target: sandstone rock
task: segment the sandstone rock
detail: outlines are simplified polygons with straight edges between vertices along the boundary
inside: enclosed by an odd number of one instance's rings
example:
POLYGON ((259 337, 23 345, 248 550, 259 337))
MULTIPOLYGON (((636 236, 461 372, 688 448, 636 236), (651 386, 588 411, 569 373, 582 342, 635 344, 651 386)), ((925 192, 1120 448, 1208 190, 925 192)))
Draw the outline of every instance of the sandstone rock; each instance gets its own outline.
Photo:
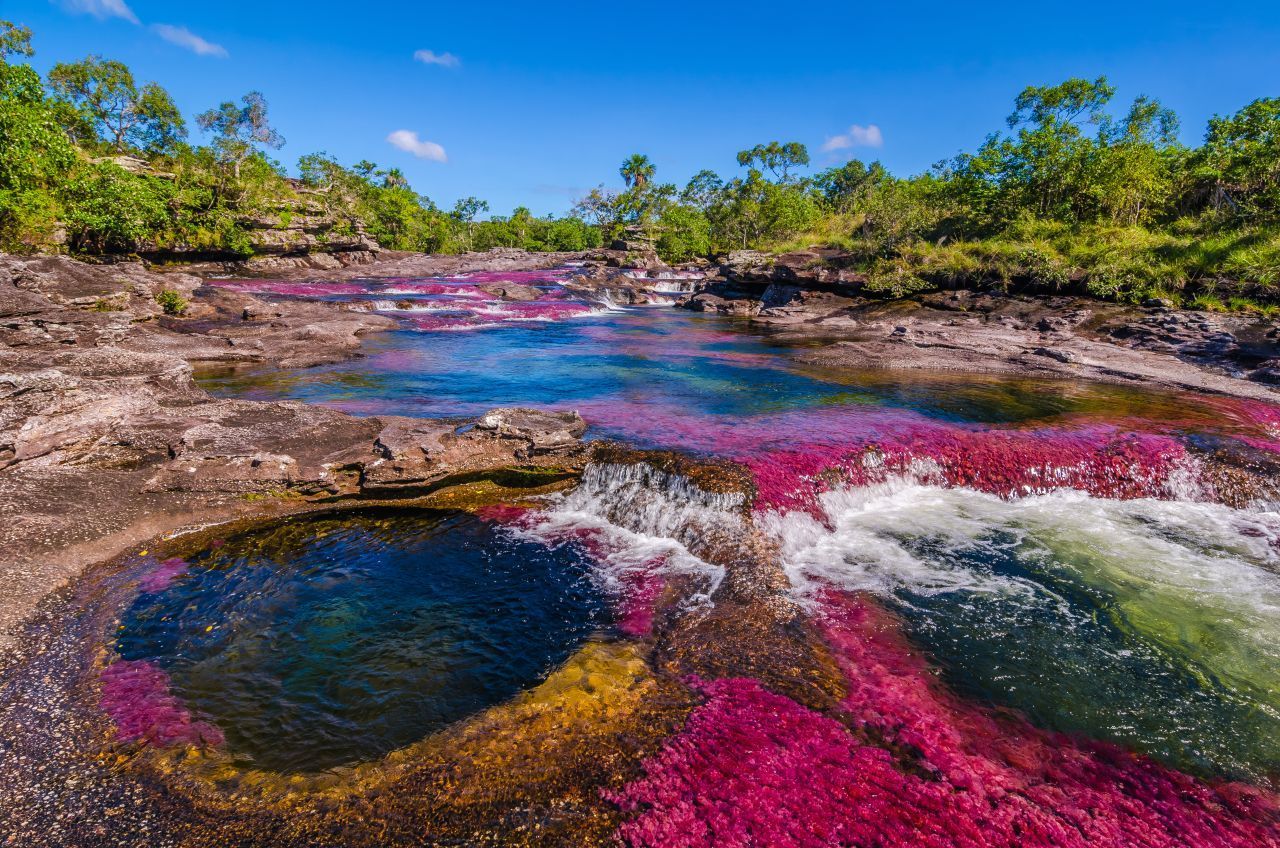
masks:
POLYGON ((761 307, 759 300, 743 298, 730 299, 710 292, 703 292, 681 301, 680 305, 684 308, 699 312, 710 312, 725 315, 741 317, 751 317, 757 315, 761 307))
POLYGON ((577 445, 586 430, 586 423, 576 411, 566 412, 551 412, 526 408, 499 408, 486 413, 475 425, 478 431, 494 433, 498 438, 528 441, 531 455, 550 453, 569 449, 577 445))
POLYGON ((364 465, 361 486, 364 491, 372 493, 422 489, 459 475, 473 474, 532 463, 553 454, 559 463, 577 464, 582 458, 581 437, 587 428, 578 413, 551 413, 528 409, 495 409, 469 425, 460 425, 455 421, 437 421, 387 416, 379 419, 381 429, 373 446, 378 458, 364 465))
POLYGON ((475 286, 475 288, 502 300, 515 301, 533 301, 542 296, 543 292, 535 287, 514 283, 487 283, 475 286))
POLYGON ((1249 374, 1249 379, 1258 382, 1274 385, 1280 385, 1280 358, 1268 360, 1264 362, 1249 374))
POLYGON ((1038 356, 1048 357, 1063 363, 1071 363, 1077 360, 1077 355, 1071 351, 1054 348, 1039 347, 1033 350, 1033 353, 1038 356))
POLYGON ((792 323, 821 320, 854 307, 861 302, 856 299, 825 290, 815 290, 796 285, 789 285, 774 283, 766 289, 760 300, 759 320, 768 323, 792 323))

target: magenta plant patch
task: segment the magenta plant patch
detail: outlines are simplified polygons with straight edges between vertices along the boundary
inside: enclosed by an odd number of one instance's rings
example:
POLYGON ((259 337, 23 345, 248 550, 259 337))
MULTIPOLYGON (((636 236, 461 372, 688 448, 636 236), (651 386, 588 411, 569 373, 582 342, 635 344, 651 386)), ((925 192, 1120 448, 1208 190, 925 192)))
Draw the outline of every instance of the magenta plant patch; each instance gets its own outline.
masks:
POLYGON ((630 815, 616 835, 623 844, 653 848, 850 845, 883 848, 1133 848, 1233 848, 1279 846, 1280 808, 1272 795, 1240 784, 1209 785, 1113 746, 1039 731, 1020 719, 963 702, 945 690, 900 633, 893 618, 866 599, 832 594, 825 599, 824 631, 848 677, 850 690, 840 715, 823 715, 745 678, 689 682, 707 700, 689 716, 685 728, 644 765, 644 776, 604 796, 630 815))
POLYGON ((189 745, 220 746, 224 741, 223 734, 215 725, 195 719, 179 698, 171 693, 168 674, 155 664, 145 661, 118 660, 104 669, 100 676, 100 706, 115 722, 119 738, 124 741, 143 741, 162 747, 189 745))
POLYGON ((158 563, 139 579, 139 591, 152 593, 165 591, 176 579, 187 571, 189 565, 183 558, 173 557, 158 563))

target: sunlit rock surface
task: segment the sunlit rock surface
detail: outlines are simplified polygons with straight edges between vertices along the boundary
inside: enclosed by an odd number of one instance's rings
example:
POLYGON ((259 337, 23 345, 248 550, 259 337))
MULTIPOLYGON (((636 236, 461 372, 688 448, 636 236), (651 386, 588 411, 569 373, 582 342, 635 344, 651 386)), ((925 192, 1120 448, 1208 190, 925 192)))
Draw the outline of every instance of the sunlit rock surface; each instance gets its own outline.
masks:
MULTIPOLYGON (((14 516, 4 544, 28 557, 4 575, 35 604, 54 576, 106 560, 39 606, 12 642, 0 682, 0 776, 18 844, 240 846, 479 845, 1280 846, 1280 656, 1280 521, 1276 516, 1280 415, 1266 386, 1090 333, 1113 317, 971 298, 851 312, 814 285, 852 286, 802 255, 756 271, 744 256, 738 285, 774 288, 760 323, 617 303, 699 295, 700 282, 675 270, 526 267, 507 254, 482 260, 405 258, 387 275, 237 281, 194 290, 197 314, 181 318, 67 320, 60 336, 8 349, 0 495, 14 516), (242 351, 249 369, 207 370, 203 350, 242 351), (291 323, 305 314, 327 325, 312 333, 291 323), (901 359, 907 370, 865 370, 901 359), (394 514, 367 502, 396 498, 394 514)), ((46 306, 13 288, 13 327, 35 339, 22 311, 46 306)), ((1177 325, 1171 345, 1193 344, 1202 327, 1177 325)))

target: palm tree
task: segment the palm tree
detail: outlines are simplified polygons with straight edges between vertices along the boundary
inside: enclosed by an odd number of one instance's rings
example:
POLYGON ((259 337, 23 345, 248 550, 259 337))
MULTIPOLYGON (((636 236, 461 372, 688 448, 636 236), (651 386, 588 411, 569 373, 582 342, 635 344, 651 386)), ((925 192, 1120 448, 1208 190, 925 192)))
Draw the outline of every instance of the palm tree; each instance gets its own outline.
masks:
POLYGON ((621 166, 619 172, 623 178, 628 188, 643 189, 653 177, 656 171, 655 167, 647 156, 643 154, 632 154, 621 166))
POLYGON ((403 188, 408 187, 409 183, 402 171, 398 168, 392 168, 383 173, 383 184, 385 188, 403 188))

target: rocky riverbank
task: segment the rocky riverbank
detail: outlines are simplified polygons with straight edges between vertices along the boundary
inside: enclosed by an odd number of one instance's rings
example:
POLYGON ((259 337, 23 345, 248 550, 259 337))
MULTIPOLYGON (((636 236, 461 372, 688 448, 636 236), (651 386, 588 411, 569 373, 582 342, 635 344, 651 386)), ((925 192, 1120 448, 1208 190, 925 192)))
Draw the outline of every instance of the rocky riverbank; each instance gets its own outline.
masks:
POLYGON ((1160 301, 1137 307, 1072 296, 961 289, 891 299, 866 290, 864 276, 847 268, 830 251, 814 250, 772 257, 747 250, 733 254, 705 273, 693 293, 679 300, 682 308, 748 319, 784 338, 831 342, 804 355, 805 360, 834 367, 942 370, 1129 382, 1275 400, 1280 379, 1280 322, 1254 313, 1225 314, 1175 309, 1160 301))
POLYGON ((90 563, 107 559, 144 540, 192 526, 300 510, 342 498, 405 498, 501 469, 535 468, 534 484, 581 464, 579 438, 586 427, 578 416, 498 409, 465 427, 458 422, 385 417, 362 419, 296 402, 276 403, 213 399, 194 384, 193 364, 268 363, 297 368, 353 356, 364 335, 396 326, 385 317, 312 302, 268 303, 248 294, 202 287, 200 278, 184 273, 158 273, 136 264, 88 265, 68 259, 0 259, 0 534, 0 648, 41 597, 90 563), (184 315, 166 315, 155 298, 166 290, 190 301, 184 315))
MULTIPOLYGON (((269 301, 233 288, 207 286, 191 269, 160 271, 136 263, 88 264, 63 257, 1 257, 0 267, 0 505, 5 629, 20 619, 40 595, 88 562, 109 557, 128 545, 195 520, 217 521, 265 509, 260 501, 355 496, 432 485, 453 474, 528 462, 533 455, 571 453, 582 422, 527 415, 497 433, 480 427, 458 436, 450 423, 355 418, 302 404, 215 400, 196 387, 191 368, 211 364, 271 364, 294 369, 356 356, 364 336, 398 326, 392 318, 303 297, 269 301), (167 314, 159 302, 167 292, 188 303, 182 314, 167 314)), ((1280 327, 1256 317, 1179 311, 1159 305, 1139 309, 1077 298, 955 291, 894 300, 867 297, 857 276, 820 255, 735 254, 721 264, 627 271, 614 253, 542 254, 499 250, 456 256, 383 254, 375 261, 324 271, 291 267, 274 270, 289 280, 334 281, 366 276, 395 278, 531 270, 571 264, 578 269, 568 286, 625 303, 679 302, 682 307, 746 318, 793 345, 791 354, 808 363, 835 369, 927 369, 1128 382, 1274 400, 1280 372, 1280 327)), ((515 301, 528 296, 519 285, 493 290, 492 296, 515 301)))

